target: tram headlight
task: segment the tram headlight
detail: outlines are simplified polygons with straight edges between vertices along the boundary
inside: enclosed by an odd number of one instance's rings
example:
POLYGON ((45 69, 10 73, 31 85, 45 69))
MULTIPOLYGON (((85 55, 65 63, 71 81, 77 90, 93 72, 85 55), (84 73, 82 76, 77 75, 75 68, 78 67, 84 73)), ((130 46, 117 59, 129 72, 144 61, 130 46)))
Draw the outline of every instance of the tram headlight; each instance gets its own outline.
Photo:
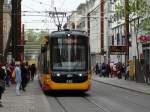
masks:
POLYGON ((84 75, 82 74, 78 74, 80 77, 84 75))
POLYGON ((56 76, 60 77, 60 74, 58 73, 57 72, 56 76))

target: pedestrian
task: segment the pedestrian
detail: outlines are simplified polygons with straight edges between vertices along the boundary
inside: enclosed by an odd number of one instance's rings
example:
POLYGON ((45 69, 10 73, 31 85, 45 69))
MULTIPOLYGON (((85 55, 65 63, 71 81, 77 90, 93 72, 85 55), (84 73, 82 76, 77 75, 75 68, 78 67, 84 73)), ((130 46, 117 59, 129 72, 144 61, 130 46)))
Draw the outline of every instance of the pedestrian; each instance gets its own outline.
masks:
POLYGON ((109 77, 110 72, 111 74, 110 63, 109 63, 107 64, 106 65, 106 77, 109 77))
POLYGON ((36 73, 36 68, 35 64, 32 64, 30 69, 31 73, 31 79, 33 82, 34 77, 36 73))
POLYGON ((99 67, 98 63, 96 63, 95 68, 95 74, 98 75, 99 71, 99 67))
POLYGON ((143 72, 145 77, 145 81, 148 85, 149 82, 149 78, 150 72, 149 64, 145 63, 147 64, 144 64, 143 70, 144 68, 143 72))
POLYGON ((6 71, 6 79, 5 77, 6 82, 6 86, 9 87, 10 85, 10 79, 11 73, 9 65, 7 64, 5 69, 6 71))
POLYGON ((16 95, 20 95, 20 89, 22 78, 21 80, 21 75, 20 62, 16 62, 15 72, 15 76, 16 86, 16 95))
POLYGON ((28 81, 27 77, 28 73, 26 66, 25 68, 25 63, 22 63, 21 66, 21 79, 22 79, 21 84, 21 88, 23 91, 27 91, 25 89, 28 81))
POLYGON ((113 75, 113 67, 114 63, 110 63, 110 76, 112 79, 113 75))
POLYGON ((29 66, 27 61, 25 64, 25 68, 27 69, 27 84, 30 80, 31 76, 30 68, 31 68, 30 64, 29 66))
POLYGON ((125 76, 125 80, 129 80, 129 64, 127 64, 125 76))
POLYGON ((107 70, 106 66, 108 66, 104 63, 102 63, 102 69, 101 67, 102 76, 106 77, 106 68, 107 70))
POLYGON ((114 64, 112 68, 112 77, 116 77, 117 73, 117 71, 116 64, 114 64))
POLYGON ((2 94, 4 93, 5 87, 5 77, 6 75, 4 69, 2 67, 3 65, 0 61, 0 107, 4 106, 2 104, 2 94))
POLYGON ((120 63, 119 62, 116 66, 117 71, 117 75, 118 79, 122 79, 122 64, 120 63))
POLYGON ((15 78, 13 77, 13 73, 15 68, 15 64, 13 63, 12 62, 9 66, 11 74, 10 72, 10 80, 11 84, 15 84, 16 82, 15 83, 15 78))

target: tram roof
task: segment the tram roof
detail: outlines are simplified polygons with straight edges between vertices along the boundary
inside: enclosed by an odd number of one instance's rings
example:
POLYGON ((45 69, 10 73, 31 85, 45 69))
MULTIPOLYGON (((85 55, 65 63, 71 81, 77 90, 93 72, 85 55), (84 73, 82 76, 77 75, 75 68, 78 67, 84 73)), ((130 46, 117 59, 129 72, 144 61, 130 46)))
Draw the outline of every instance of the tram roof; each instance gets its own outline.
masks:
POLYGON ((75 30, 64 30, 60 31, 55 31, 51 33, 49 37, 51 38, 55 37, 53 38, 57 37, 61 37, 62 35, 67 36, 69 34, 73 35, 80 36, 88 37, 86 32, 85 31, 75 30))

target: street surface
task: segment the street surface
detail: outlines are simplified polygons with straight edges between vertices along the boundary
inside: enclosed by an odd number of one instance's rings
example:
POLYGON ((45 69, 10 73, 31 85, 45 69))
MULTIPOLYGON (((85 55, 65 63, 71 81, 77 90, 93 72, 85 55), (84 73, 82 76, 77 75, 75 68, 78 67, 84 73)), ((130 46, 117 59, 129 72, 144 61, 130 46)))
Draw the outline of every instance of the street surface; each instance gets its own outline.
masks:
POLYGON ((61 92, 61 91, 56 93, 50 94, 47 96, 46 96, 49 103, 50 108, 52 111, 53 112, 150 112, 150 96, 148 95, 123 89, 109 85, 103 84, 96 81, 93 81, 91 90, 87 92, 84 94, 68 92, 61 92))

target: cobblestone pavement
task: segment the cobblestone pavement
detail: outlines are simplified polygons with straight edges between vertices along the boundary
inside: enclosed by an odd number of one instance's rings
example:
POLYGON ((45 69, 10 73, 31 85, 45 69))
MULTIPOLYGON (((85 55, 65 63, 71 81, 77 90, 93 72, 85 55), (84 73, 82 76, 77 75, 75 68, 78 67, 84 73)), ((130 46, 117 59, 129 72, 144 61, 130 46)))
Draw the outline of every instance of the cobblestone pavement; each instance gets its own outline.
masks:
POLYGON ((41 90, 40 86, 39 85, 37 80, 33 80, 35 81, 31 82, 28 84, 25 92, 21 92, 21 96, 16 96, 15 91, 15 85, 11 85, 11 87, 8 87, 4 93, 3 96, 2 100, 3 104, 3 106, 4 107, 0 108, 0 112, 51 112, 50 110, 48 100, 47 102, 46 98, 41 90))

